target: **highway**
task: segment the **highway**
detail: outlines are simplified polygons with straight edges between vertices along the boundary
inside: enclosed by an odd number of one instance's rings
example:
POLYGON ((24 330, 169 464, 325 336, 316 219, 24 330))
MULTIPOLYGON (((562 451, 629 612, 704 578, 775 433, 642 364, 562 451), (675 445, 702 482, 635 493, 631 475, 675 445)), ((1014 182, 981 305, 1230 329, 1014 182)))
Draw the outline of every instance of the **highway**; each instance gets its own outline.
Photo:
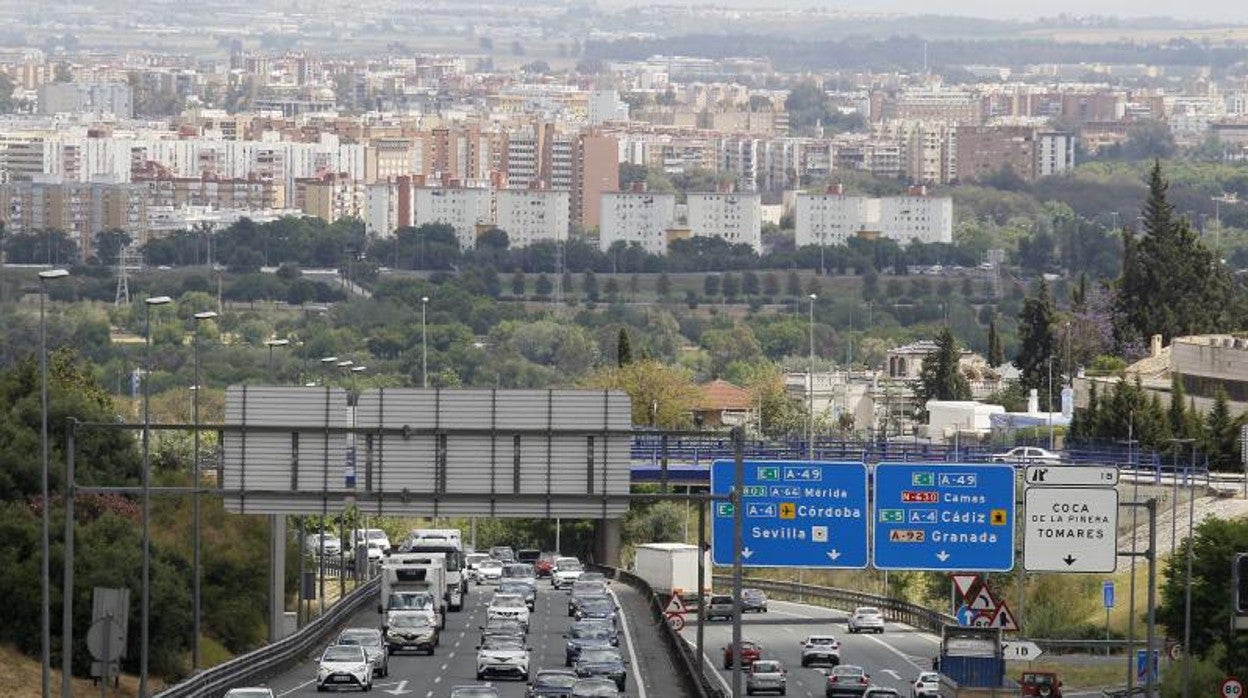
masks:
MULTIPOLYGON (((832 634, 841 642, 841 663, 863 666, 873 683, 897 689, 904 696, 909 696, 909 682, 922 670, 930 669, 931 659, 938 653, 939 639, 935 636, 901 624, 887 622, 884 634, 849 634, 846 628, 847 611, 781 601, 771 599, 767 613, 748 613, 744 615, 742 638, 761 644, 764 658, 781 660, 788 668, 788 695, 822 698, 826 681, 823 667, 801 668, 801 639, 812 634, 832 634)), ((719 620, 706 624, 705 647, 708 664, 714 667, 721 687, 730 694, 731 672, 723 669, 723 648, 731 642, 732 626, 730 622, 719 620)), ((691 645, 696 643, 697 621, 686 623, 682 635, 691 645)))
MULTIPOLYGON (((441 698, 448 696, 453 686, 475 684, 475 662, 479 628, 485 621, 485 610, 494 586, 473 586, 463 611, 449 614, 439 647, 433 656, 403 653, 390 656, 390 676, 374 678, 374 692, 414 698, 441 698)), ((647 603, 638 592, 617 581, 612 583, 612 591, 621 607, 625 628, 620 650, 629 662, 629 673, 626 695, 638 698, 673 698, 682 694, 657 629, 651 622, 647 603)), ((531 665, 533 673, 542 668, 564 668, 564 633, 572 621, 566 614, 568 592, 552 590, 547 580, 540 580, 528 639, 532 650, 531 665)), ((315 677, 319 651, 266 682, 279 697, 325 695, 316 693, 315 677)), ((526 684, 519 681, 492 679, 488 682, 497 687, 504 698, 518 698, 524 695, 526 684)), ((378 627, 381 619, 373 604, 353 617, 346 627, 378 627)))

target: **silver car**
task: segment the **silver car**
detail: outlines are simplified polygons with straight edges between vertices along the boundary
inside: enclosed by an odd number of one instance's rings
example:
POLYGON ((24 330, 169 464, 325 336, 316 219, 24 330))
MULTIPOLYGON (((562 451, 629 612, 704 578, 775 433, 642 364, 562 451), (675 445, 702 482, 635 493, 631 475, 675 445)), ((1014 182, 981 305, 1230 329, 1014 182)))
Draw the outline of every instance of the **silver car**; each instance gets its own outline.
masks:
POLYGON ((349 628, 342 631, 338 637, 336 644, 346 646, 359 646, 363 648, 373 671, 374 675, 385 677, 389 675, 389 653, 386 641, 381 631, 375 628, 349 628))
POLYGON ((761 692, 775 692, 781 695, 786 695, 787 671, 781 662, 774 660, 756 660, 751 665, 746 677, 746 685, 747 695, 754 695, 761 692))
POLYGON ((848 621, 848 629, 850 633, 870 632, 883 633, 885 629, 884 618, 881 611, 875 607, 864 606, 856 608, 848 621))

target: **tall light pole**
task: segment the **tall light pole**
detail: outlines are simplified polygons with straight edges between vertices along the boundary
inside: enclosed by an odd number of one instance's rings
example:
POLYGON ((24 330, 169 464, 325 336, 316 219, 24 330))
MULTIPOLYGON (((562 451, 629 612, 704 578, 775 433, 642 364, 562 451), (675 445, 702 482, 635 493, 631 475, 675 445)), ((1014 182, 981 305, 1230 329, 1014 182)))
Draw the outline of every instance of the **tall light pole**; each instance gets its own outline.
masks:
POLYGON ((41 443, 42 537, 41 583, 42 601, 41 634, 41 651, 42 697, 49 698, 51 689, 50 684, 51 656, 50 599, 50 508, 48 503, 49 491, 49 472, 47 358, 45 300, 47 293, 47 281, 68 277, 69 271, 62 269, 51 269, 39 272, 40 290, 40 364, 41 386, 41 443))
POLYGON ((429 299, 427 296, 422 296, 421 301, 422 352, 422 388, 428 388, 427 371, 427 325, 426 321, 427 317, 427 306, 429 299))
POLYGON ((1054 450, 1055 444, 1053 426, 1053 389, 1052 366, 1054 357, 1050 354, 1047 364, 1048 372, 1048 401, 1047 399, 1048 413, 1049 451, 1054 450))
POLYGON ((150 648, 150 521, 151 517, 150 474, 150 387, 151 365, 151 307, 170 304, 172 300, 168 295, 145 298, 145 366, 143 382, 143 420, 142 453, 142 504, 143 508, 142 547, 141 633, 141 645, 139 698, 146 698, 150 648))
POLYGON ((201 633, 200 627, 201 609, 201 532, 200 489, 201 484, 200 467, 200 429, 199 408, 201 391, 199 351, 200 343, 200 323, 217 318, 219 313, 212 311, 194 313, 195 327, 193 342, 194 375, 193 398, 193 485, 194 489, 192 497, 193 511, 193 620, 192 673, 198 672, 200 665, 201 633))
POLYGON ((813 405, 814 383, 813 377, 814 373, 814 329, 813 308, 818 296, 812 292, 809 296, 809 352, 808 375, 808 442, 808 460, 814 460, 814 444, 813 440, 814 422, 814 409, 813 405))
POLYGON ((272 372, 273 350, 277 347, 287 347, 291 342, 287 339, 271 339, 265 341, 265 345, 268 349, 268 356, 266 370, 267 377, 271 380, 273 379, 272 372))

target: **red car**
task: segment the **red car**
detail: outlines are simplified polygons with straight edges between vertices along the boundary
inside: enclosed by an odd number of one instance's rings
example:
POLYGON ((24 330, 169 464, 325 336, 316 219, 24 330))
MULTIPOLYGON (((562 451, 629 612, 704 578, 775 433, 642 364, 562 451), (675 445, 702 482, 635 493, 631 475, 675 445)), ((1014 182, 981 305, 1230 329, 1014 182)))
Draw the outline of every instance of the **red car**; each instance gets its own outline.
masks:
MULTIPOLYGON (((746 640, 742 640, 740 652, 743 666, 748 667, 755 661, 762 657, 763 649, 759 644, 746 640)), ((725 669, 731 669, 733 665, 733 645, 729 644, 723 648, 723 665, 725 669)))
POLYGON ((553 572, 553 567, 557 554, 548 552, 543 552, 534 564, 535 573, 537 577, 551 577, 553 572))

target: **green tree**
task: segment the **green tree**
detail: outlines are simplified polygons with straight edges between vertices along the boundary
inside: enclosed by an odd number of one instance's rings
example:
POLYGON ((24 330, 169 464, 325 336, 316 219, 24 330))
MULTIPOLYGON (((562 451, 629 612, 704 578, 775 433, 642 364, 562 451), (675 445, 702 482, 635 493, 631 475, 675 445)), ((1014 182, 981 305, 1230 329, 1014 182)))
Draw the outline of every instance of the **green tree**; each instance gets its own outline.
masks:
POLYGON ((620 328, 617 343, 617 366, 622 367, 632 363, 632 355, 630 339, 627 329, 620 328))
POLYGON ((790 297, 795 298, 801 295, 801 289, 800 278, 796 270, 790 270, 786 278, 786 295, 790 297))
POLYGON ((535 283, 535 294, 540 298, 548 298, 551 294, 553 290, 553 284, 548 275, 542 272, 538 277, 535 283))
POLYGON ((767 272, 762 279, 762 294, 772 299, 779 294, 779 282, 775 272, 767 272))
MULTIPOLYGON (((1174 555, 1164 569, 1160 600, 1157 610, 1157 620, 1168 629, 1167 636, 1183 637, 1185 630, 1185 609, 1187 592, 1191 591, 1191 642, 1188 651, 1196 657, 1217 657, 1225 674, 1241 673, 1248 664, 1248 635, 1232 630, 1232 609, 1231 571, 1236 553, 1248 551, 1248 521, 1210 517, 1197 526, 1192 539, 1192 575, 1190 588, 1186 578, 1186 555, 1174 555)), ((1192 695, 1217 695, 1207 691, 1197 691, 1192 695)))
POLYGON ((582 274, 582 281, 581 283, 584 295, 588 302, 596 302, 599 298, 599 289, 596 274, 592 271, 587 271, 582 274))
MULTIPOLYGON (((1019 314, 1018 335, 1019 345, 1017 354, 1013 362, 1020 372, 1020 382, 1025 389, 1037 389, 1043 394, 1047 394, 1049 383, 1050 360, 1055 356, 1054 322, 1055 312, 1047 283, 1042 277, 1037 286, 1035 295, 1026 299, 1019 314)), ((1047 409, 1052 405, 1052 396, 1041 406, 1047 409)))
POLYGON ((723 277, 721 285, 722 294, 727 302, 734 302, 740 291, 740 282, 738 276, 732 273, 726 273, 723 277))
POLYGON ((703 286, 703 294, 707 299, 711 299, 720 295, 721 281, 721 277, 717 274, 708 274, 704 277, 703 286))
POLYGON ((971 400, 970 384, 959 368, 961 350, 949 327, 944 326, 936 337, 936 349, 925 357, 916 388, 916 395, 921 406, 931 399, 942 400, 971 400))
POLYGON ((664 272, 660 274, 656 283, 656 291, 661 299, 666 299, 670 296, 672 288, 670 278, 667 272, 664 272))
POLYGON ((745 270, 742 275, 742 281, 741 290, 743 294, 750 297, 757 296, 760 290, 760 283, 758 275, 752 270, 745 270))
POLYGON ((522 298, 525 296, 526 288, 526 280, 524 272, 522 270, 518 270, 513 273, 511 281, 511 289, 512 295, 518 298, 522 298))
POLYGON ((1150 172, 1148 197, 1143 210, 1143 236, 1138 240, 1129 232, 1124 232, 1124 258, 1122 272, 1118 280, 1115 304, 1115 336, 1120 345, 1144 340, 1156 334, 1168 339, 1185 334, 1198 334, 1227 330, 1234 324, 1233 310, 1236 305, 1229 274, 1214 252, 1206 247, 1184 217, 1177 216, 1167 197, 1168 184, 1157 161, 1150 172))
POLYGON ((990 366, 999 367, 1005 363, 1004 353, 1001 338, 997 329, 995 316, 989 321, 988 338, 988 354, 987 358, 990 366))

